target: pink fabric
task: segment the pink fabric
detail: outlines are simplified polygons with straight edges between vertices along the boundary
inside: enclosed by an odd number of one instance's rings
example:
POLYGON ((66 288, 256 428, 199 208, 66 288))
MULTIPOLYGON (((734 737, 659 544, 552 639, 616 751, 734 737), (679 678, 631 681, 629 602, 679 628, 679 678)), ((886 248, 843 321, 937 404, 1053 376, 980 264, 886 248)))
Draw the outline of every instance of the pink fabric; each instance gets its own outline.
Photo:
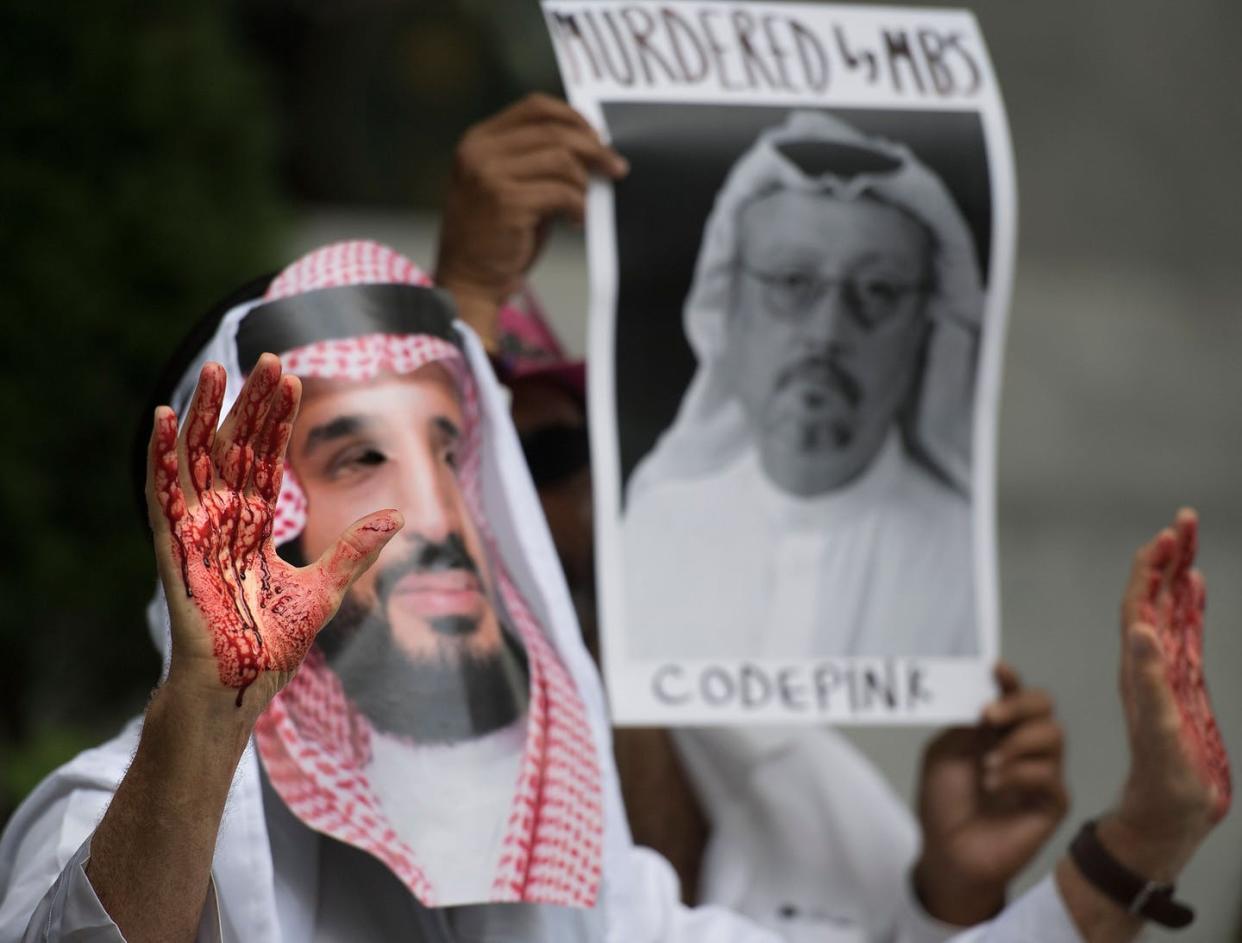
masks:
POLYGON ((370 240, 354 240, 331 244, 308 253, 286 267, 271 283, 264 297, 268 301, 323 288, 365 284, 409 284, 428 286, 432 285, 432 279, 410 260, 386 246, 370 240))
POLYGON ((566 385, 581 398, 586 396, 585 361, 570 359, 549 323, 534 292, 528 288, 500 309, 498 321, 499 332, 498 351, 507 383, 537 377, 546 377, 566 385))
MULTIPOLYGON (((374 335, 315 343, 282 354, 282 365, 295 375, 359 380, 372 378, 383 372, 408 373, 435 361, 450 370, 461 396, 465 423, 459 476, 467 504, 494 560, 498 590, 525 647, 530 665, 530 702, 525 750, 490 899, 497 901, 524 901, 590 907, 596 902, 602 874, 603 807, 600 771, 586 711, 572 680, 508 574, 484 517, 480 484, 482 452, 478 396, 470 370, 457 346, 427 335, 374 335)), ((435 892, 411 851, 387 823, 364 772, 370 757, 370 725, 349 701, 338 679, 316 649, 256 725, 256 743, 274 788, 295 815, 311 828, 369 853, 384 863, 424 905, 435 905, 435 892)), ((273 280, 268 299, 321 288, 376 282, 427 285, 430 279, 408 260, 376 242, 351 242, 328 246, 297 261, 273 280)), ((286 472, 278 502, 273 537, 278 544, 297 536, 305 525, 307 501, 293 474, 286 472)))

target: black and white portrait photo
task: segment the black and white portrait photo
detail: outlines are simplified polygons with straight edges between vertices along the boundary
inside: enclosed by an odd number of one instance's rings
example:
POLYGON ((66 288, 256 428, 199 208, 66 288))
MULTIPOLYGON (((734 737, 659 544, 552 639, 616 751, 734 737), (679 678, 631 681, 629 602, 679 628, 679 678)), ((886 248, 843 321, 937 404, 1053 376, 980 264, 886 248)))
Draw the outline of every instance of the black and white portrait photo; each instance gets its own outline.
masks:
POLYGON ((1004 113, 974 20, 958 11, 910 11, 907 24, 859 7, 688 4, 659 19, 633 8, 556 4, 551 29, 571 99, 630 164, 624 179, 594 184, 587 215, 591 286, 589 369, 603 647, 615 714, 624 722, 723 723, 759 719, 858 719, 875 722, 970 716, 983 702, 998 641, 994 505, 996 399, 1014 248, 1013 173, 1004 113))
MULTIPOLYGON (((672 419, 627 478, 623 515, 627 632, 635 657, 776 657, 882 655, 974 655, 979 649, 974 603, 970 489, 970 451, 976 367, 983 311, 983 287, 976 245, 959 205, 940 177, 910 148, 825 111, 764 109, 775 118, 736 159, 715 197, 703 231, 680 323, 696 364, 672 419)), ((631 309, 624 278, 618 306, 619 434, 627 436, 626 385, 643 382, 643 358, 625 356, 631 309)))

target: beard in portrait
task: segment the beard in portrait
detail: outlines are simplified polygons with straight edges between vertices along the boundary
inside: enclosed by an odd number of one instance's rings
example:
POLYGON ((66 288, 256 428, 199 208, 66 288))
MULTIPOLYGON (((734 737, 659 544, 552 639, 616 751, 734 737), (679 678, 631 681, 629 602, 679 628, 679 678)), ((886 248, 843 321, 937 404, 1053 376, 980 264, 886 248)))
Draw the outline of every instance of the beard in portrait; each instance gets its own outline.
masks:
POLYGON ((905 146, 870 136, 822 112, 797 111, 762 134, 731 168, 707 220, 683 321, 698 366, 673 422, 637 467, 628 485, 625 517, 626 627, 629 654, 637 658, 808 657, 855 655, 969 655, 978 651, 970 491, 974 395, 984 296, 975 247, 964 218, 944 183, 905 146))

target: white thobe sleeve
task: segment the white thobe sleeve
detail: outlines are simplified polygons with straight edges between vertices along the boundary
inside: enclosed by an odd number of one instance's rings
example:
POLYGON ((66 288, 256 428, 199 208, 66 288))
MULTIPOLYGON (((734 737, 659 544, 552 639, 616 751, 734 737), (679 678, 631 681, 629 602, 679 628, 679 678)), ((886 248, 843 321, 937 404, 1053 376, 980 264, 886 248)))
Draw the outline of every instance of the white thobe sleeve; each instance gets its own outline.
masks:
MULTIPOLYGON (((634 847, 631 856, 631 870, 624 890, 610 898, 607 943, 786 943, 780 935, 733 912, 717 907, 686 908, 680 901, 677 876, 666 860, 649 849, 634 847)), ((919 910, 911 895, 912 913, 897 927, 896 943, 1029 943, 1084 943, 1049 876, 1009 905, 994 919, 953 936, 950 928, 936 922, 919 910)))
MULTIPOLYGON (((84 871, 90 856, 90 839, 112 796, 103 790, 76 790, 60 795, 36 809, 26 808, 19 810, 4 837, 4 849, 13 856, 0 864, 7 878, 0 890, 0 943, 125 943, 123 936, 101 904, 84 871)), ((209 891, 196 939, 197 943, 221 943, 219 913, 213 882, 209 891)))
POLYGON ((896 925, 894 943, 1084 943, 1067 910, 1051 876, 1047 876, 1030 890, 1007 906, 992 920, 967 929, 952 926, 938 921, 926 913, 917 898, 910 882, 906 883, 896 925))
POLYGON ((905 881, 901 883, 895 915, 892 939, 893 943, 946 943, 962 932, 962 928, 941 922, 927 913, 914 891, 912 876, 908 875, 905 881))
POLYGON ((1010 904, 993 920, 970 929, 952 938, 952 943, 1085 943, 1072 919, 1056 887, 1053 877, 1048 875, 1031 889, 1010 904))
POLYGON ((729 910, 715 906, 687 907, 681 903, 678 877, 672 867, 659 853, 634 845, 630 850, 628 861, 629 868, 620 888, 609 895, 606 943, 749 943, 783 943, 778 935, 729 910))

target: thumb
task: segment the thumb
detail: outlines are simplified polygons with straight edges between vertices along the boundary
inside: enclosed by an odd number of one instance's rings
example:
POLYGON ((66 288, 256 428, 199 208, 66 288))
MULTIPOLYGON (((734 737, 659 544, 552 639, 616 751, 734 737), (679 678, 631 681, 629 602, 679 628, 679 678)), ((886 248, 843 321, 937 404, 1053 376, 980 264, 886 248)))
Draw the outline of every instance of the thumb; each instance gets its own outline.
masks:
POLYGON ((350 585, 370 567, 391 538, 400 530, 404 523, 403 515, 395 509, 385 509, 366 516, 353 523, 338 539, 335 544, 324 552, 314 565, 315 570, 321 575, 329 588, 339 595, 343 595, 350 585))

